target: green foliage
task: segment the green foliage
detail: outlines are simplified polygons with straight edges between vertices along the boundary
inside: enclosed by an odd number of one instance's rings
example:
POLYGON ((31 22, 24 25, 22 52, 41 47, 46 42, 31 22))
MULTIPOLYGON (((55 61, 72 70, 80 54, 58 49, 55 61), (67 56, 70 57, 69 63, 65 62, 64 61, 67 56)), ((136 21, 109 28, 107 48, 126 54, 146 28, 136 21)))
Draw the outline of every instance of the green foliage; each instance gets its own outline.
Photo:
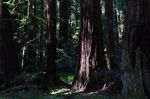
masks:
POLYGON ((66 83, 70 84, 71 83, 73 82, 74 78, 74 74, 66 73, 61 73, 63 74, 59 74, 60 79, 66 83))
POLYGON ((58 54, 57 58, 58 56, 57 62, 57 66, 59 67, 57 67, 59 72, 72 72, 73 73, 74 72, 74 68, 76 63, 75 64, 76 60, 75 62, 76 58, 75 54, 76 54, 72 47, 70 47, 70 50, 66 49, 57 49, 57 56, 58 54))
MULTIPOLYGON (((28 0, 5 0, 3 4, 7 5, 10 12, 14 17, 15 25, 15 30, 14 37, 13 37, 16 42, 18 49, 20 64, 26 72, 40 71, 43 70, 44 72, 44 68, 46 64, 47 42, 48 44, 47 37, 47 17, 45 13, 46 13, 46 3, 47 2, 43 1, 43 5, 41 5, 41 1, 37 0, 36 5, 36 13, 33 11, 35 11, 34 7, 35 9, 34 1, 30 1, 30 6, 28 0), (36 53, 35 57, 31 57, 30 53, 36 53)), ((76 49, 78 41, 78 37, 80 28, 79 24, 80 22, 80 7, 79 0, 72 0, 74 1, 69 1, 70 7, 69 9, 71 10, 69 17, 70 17, 69 22, 70 20, 69 24, 71 29, 72 41, 70 44, 70 48, 66 48, 71 50, 67 51, 65 48, 67 44, 62 44, 63 48, 57 45, 57 58, 56 62, 57 62, 58 69, 65 67, 65 68, 69 67, 69 71, 74 71, 75 64, 76 60, 76 49)), ((57 39, 59 43, 62 39, 63 38, 59 36, 59 10, 59 0, 58 0, 57 5, 57 19, 58 17, 57 24, 57 29, 56 27, 57 33, 57 39)))

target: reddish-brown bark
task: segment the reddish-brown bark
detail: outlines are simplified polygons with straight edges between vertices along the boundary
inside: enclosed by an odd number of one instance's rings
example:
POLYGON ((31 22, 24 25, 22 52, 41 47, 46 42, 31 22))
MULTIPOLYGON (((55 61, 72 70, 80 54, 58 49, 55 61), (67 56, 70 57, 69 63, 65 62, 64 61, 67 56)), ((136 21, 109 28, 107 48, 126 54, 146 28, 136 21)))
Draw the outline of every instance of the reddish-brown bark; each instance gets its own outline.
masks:
POLYGON ((48 84, 51 86, 51 85, 55 85, 56 83, 57 75, 56 77, 57 70, 55 61, 56 59, 56 0, 46 0, 47 11, 48 25, 48 32, 47 30, 48 36, 48 43, 47 47, 48 45, 47 50, 48 50, 47 55, 47 66, 46 68, 47 72, 47 76, 46 74, 47 78, 46 79, 48 84))
POLYGON ((95 70, 97 69, 105 66, 104 52, 102 36, 101 30, 100 17, 100 1, 98 0, 81 0, 81 29, 79 41, 79 54, 78 58, 77 69, 75 79, 73 85, 73 89, 75 89, 80 91, 84 91, 89 88, 88 87, 89 85, 95 70))

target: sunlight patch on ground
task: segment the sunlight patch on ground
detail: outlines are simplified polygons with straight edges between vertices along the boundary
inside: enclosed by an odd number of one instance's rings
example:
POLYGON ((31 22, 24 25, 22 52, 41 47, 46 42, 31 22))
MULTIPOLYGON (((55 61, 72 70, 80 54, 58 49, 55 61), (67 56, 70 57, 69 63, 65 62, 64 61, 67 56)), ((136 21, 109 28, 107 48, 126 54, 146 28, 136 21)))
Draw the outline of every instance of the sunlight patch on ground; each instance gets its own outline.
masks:
POLYGON ((70 92, 70 89, 64 88, 60 89, 51 90, 53 91, 50 93, 51 95, 60 94, 65 94, 70 92))

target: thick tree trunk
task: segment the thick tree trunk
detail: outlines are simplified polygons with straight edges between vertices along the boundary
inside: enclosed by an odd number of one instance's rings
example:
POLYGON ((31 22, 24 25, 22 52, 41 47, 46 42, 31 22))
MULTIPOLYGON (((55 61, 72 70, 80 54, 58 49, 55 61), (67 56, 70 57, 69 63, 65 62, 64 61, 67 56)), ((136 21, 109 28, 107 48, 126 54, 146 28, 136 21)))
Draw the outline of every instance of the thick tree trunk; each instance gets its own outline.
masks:
MULTIPOLYGON (((123 66, 122 79, 124 84, 123 91, 123 95, 124 93, 127 97, 133 95, 135 95, 136 94, 140 96, 144 95, 143 91, 142 80, 141 82, 142 78, 141 71, 142 73, 141 66, 143 66, 144 65, 141 59, 143 58, 143 55, 140 55, 141 52, 139 52, 138 47, 141 47, 142 50, 141 41, 142 43, 142 38, 145 36, 149 37, 149 36, 145 34, 146 27, 145 26, 145 20, 146 18, 143 12, 144 11, 143 7, 146 5, 143 5, 145 1, 141 0, 127 0, 127 9, 126 24, 125 31, 127 38, 127 40, 123 41, 124 45, 123 50, 123 66), (131 66, 135 68, 135 69, 133 72, 129 66, 131 66), (129 64, 129 60, 130 58, 130 62, 129 64), (143 27, 144 25, 144 29, 143 27)), ((145 43, 146 45, 146 42, 145 43)))
POLYGON ((143 3, 142 8, 143 6, 143 15, 142 20, 144 21, 142 25, 141 23, 140 29, 142 29, 138 32, 140 32, 140 46, 142 54, 142 56, 143 60, 141 60, 143 64, 141 64, 142 70, 143 83, 144 89, 145 92, 149 99, 150 97, 150 84, 149 86, 150 80, 150 45, 149 47, 150 43, 150 11, 147 9, 150 9, 150 1, 148 0, 144 0, 143 3))
POLYGON ((48 49, 47 58, 47 68, 46 66, 47 74, 47 79, 46 79, 48 84, 51 86, 56 84, 57 76, 57 70, 55 60, 56 62, 56 0, 46 0, 47 10, 48 26, 48 41, 49 39, 48 44, 48 46, 47 51, 48 49))
POLYGON ((20 68, 18 62, 17 50, 15 48, 15 44, 13 40, 12 21, 10 14, 6 7, 3 4, 2 6, 2 1, 1 3, 0 20, 0 80, 4 81, 5 82, 12 80, 13 80, 13 79, 16 75, 16 74, 20 72, 20 68))
POLYGON ((94 70, 96 70, 99 68, 106 66, 104 56, 104 50, 103 45, 102 34, 100 28, 101 30, 100 17, 100 1, 98 0, 81 0, 81 29, 79 41, 79 54, 77 66, 77 69, 74 82, 73 85, 73 89, 75 89, 79 91, 84 91, 89 88, 88 87, 92 79, 93 73, 94 75, 94 70))

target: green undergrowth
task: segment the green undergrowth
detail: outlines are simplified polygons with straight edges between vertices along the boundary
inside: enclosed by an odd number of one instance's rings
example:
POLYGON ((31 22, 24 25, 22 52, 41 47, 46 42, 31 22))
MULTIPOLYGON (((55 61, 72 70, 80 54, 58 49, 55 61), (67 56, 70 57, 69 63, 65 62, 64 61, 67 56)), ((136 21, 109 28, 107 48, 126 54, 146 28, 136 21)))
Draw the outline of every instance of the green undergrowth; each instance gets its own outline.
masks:
MULTIPOLYGON (((74 78, 74 74, 72 73, 60 73, 57 75, 61 78, 59 79, 63 81, 66 83, 71 83, 72 82, 74 78)), ((35 80, 36 79, 41 75, 39 74, 43 74, 40 72, 37 72, 33 73, 27 73, 24 75, 23 75, 26 80, 31 81, 35 80)))
POLYGON ((74 78, 74 74, 70 73, 61 73, 59 74, 60 80, 61 80, 65 82, 66 83, 71 84, 74 78))

